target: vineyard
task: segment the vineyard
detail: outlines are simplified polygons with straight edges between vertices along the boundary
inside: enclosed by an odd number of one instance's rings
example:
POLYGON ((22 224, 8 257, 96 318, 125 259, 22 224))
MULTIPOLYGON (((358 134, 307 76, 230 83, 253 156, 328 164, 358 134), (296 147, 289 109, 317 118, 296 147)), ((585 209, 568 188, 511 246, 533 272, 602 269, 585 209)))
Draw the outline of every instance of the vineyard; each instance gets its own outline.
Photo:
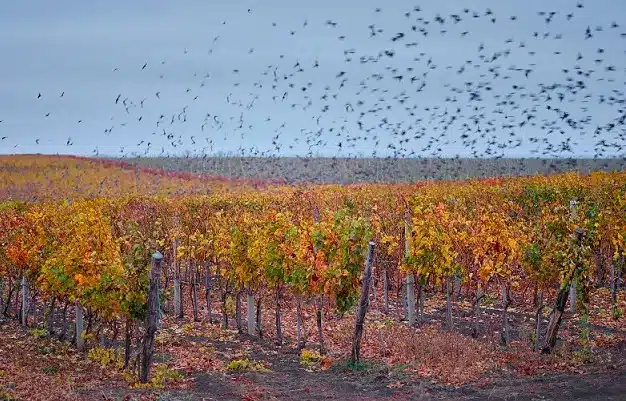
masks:
MULTIPOLYGON (((206 372, 254 371, 260 376, 281 368, 263 361, 260 350, 296 355, 300 367, 319 375, 384 366, 384 392, 399 391, 413 381, 428 380, 434 386, 459 386, 507 371, 522 375, 583 371, 586 366, 619 368, 623 362, 626 330, 624 282, 626 263, 626 172, 596 173, 401 184, 325 185, 291 186, 169 173, 84 159, 29 156, 0 158, 0 334, 17 333, 23 349, 57 348, 57 364, 86 364, 101 371, 97 378, 123 388, 182 389, 199 386, 206 372), (356 314, 364 303, 361 293, 368 288, 360 361, 350 357, 356 314), (369 242, 375 245, 370 286, 363 285, 369 242), (155 318, 155 357, 144 355, 155 318), (149 300, 150 290, 156 291, 156 309, 149 300), (223 344, 240 344, 238 349, 221 350, 223 344)), ((5 386, 25 381, 23 369, 8 355, 19 350, 0 349, 0 399, 37 399, 25 385, 5 386)), ((78 388, 93 388, 95 379, 83 377, 82 382, 57 388, 59 400, 78 388)), ((49 372, 30 377, 29 381, 49 379, 49 372)))

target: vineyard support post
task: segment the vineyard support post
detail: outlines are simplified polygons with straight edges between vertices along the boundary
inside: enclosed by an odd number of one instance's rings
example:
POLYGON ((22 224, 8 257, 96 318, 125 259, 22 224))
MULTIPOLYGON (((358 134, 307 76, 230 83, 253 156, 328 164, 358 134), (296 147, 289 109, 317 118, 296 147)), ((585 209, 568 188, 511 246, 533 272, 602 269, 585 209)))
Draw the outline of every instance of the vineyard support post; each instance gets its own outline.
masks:
POLYGON ((150 285, 148 297, 148 308, 145 332, 142 341, 142 347, 140 357, 141 362, 140 367, 139 378, 141 383, 147 383, 153 358, 155 336, 157 331, 158 307, 158 303, 160 282, 162 254, 157 251, 152 256, 152 264, 150 274, 150 285))
POLYGON ((85 343, 83 335, 84 327, 84 310, 80 302, 81 301, 77 301, 75 305, 75 325, 76 345, 78 350, 80 351, 84 350, 85 343))
POLYGON ((360 348, 365 318, 369 304, 369 291, 372 275, 372 265, 374 257, 375 247, 375 242, 369 242, 368 251, 360 298, 358 310, 356 317, 355 328, 352 344, 351 363, 354 365, 360 361, 360 348))
POLYGON ((21 281, 22 293, 22 303, 21 312, 20 316, 21 324, 25 326, 27 325, 28 318, 29 304, 28 300, 29 294, 29 289, 27 277, 23 276, 21 281))

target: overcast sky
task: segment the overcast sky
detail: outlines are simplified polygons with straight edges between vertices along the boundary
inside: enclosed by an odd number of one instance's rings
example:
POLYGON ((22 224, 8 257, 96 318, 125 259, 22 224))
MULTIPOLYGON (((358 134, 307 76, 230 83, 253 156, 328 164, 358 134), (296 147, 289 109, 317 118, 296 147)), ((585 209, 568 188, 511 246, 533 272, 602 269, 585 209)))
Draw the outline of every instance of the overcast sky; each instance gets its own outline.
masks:
POLYGON ((192 0, 75 1, 22 0, 0 2, 0 153, 49 153, 103 155, 209 153, 363 155, 439 155, 572 156, 593 156, 599 147, 608 156, 624 156, 626 126, 618 123, 625 113, 626 61, 626 0, 586 0, 581 8, 572 0, 434 0, 411 2, 402 0, 230 1, 192 0), (588 26, 592 37, 585 39, 588 26), (580 80, 585 87, 574 88, 580 80), (391 40, 399 32, 405 36, 391 40))

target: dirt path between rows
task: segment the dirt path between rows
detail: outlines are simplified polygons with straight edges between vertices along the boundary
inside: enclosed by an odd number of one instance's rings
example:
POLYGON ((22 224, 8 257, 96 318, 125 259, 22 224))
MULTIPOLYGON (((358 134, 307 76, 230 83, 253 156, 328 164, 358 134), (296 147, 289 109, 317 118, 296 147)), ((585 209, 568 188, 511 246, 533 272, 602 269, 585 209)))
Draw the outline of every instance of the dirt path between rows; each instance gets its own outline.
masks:
MULTIPOLYGON (((459 400, 463 401, 498 400, 560 401, 581 400, 589 401, 594 400, 626 400, 626 363, 613 370, 603 370, 588 374, 566 374, 535 377, 497 377, 487 382, 463 386, 457 388, 435 384, 429 381, 418 381, 383 366, 373 365, 362 371, 352 371, 339 363, 327 371, 308 372, 300 366, 298 356, 294 350, 275 347, 269 342, 254 341, 250 355, 250 359, 266 362, 272 372, 215 372, 194 374, 193 388, 161 394, 157 399, 164 401, 227 400, 288 400, 307 401, 330 400, 459 400)), ((195 342, 212 345, 219 352, 226 352, 241 346, 241 342, 215 341, 204 338, 195 338, 195 342)), ((253 339, 242 336, 244 341, 253 339)))

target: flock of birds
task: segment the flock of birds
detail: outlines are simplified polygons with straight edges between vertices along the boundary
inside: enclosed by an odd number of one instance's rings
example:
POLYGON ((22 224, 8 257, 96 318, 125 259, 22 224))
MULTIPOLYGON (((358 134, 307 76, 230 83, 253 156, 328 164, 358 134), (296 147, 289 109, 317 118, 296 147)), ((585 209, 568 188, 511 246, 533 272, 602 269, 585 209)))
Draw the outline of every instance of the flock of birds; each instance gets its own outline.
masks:
MULTIPOLYGON (((209 106, 220 102, 210 88, 216 81, 210 68, 194 72, 182 94, 165 93, 167 60, 136 65, 137 72, 159 76, 152 92, 143 95, 119 93, 109 101, 115 115, 101 133, 101 143, 114 142, 114 132, 138 139, 135 146, 120 146, 119 156, 144 155, 180 155, 209 157, 220 151, 223 143, 237 139, 240 144, 236 156, 274 157, 294 153, 311 157, 321 153, 347 157, 359 155, 378 157, 453 157, 451 148, 475 158, 499 158, 522 152, 534 157, 574 157, 584 146, 593 147, 593 157, 623 157, 626 146, 626 66, 618 62, 626 60, 626 27, 615 21, 583 26, 580 31, 563 28, 584 16, 591 4, 572 3, 568 10, 537 11, 532 22, 486 9, 462 8, 448 15, 427 12, 419 6, 408 8, 393 31, 375 22, 386 12, 381 8, 372 9, 373 22, 362 26, 370 44, 363 51, 349 45, 349 32, 341 31, 341 22, 328 19, 319 29, 335 31, 339 56, 328 66, 328 54, 312 60, 297 53, 279 55, 275 61, 259 68, 256 74, 251 73, 258 48, 245 49, 252 61, 217 79, 232 82, 232 92, 225 96, 221 107, 209 106), (429 41, 445 47, 450 42, 465 49, 458 57, 436 53, 429 41), (472 41, 471 26, 492 29, 490 43, 472 41), (163 110, 160 105, 165 96, 176 96, 177 109, 163 110), (523 37, 507 37, 507 27, 513 26, 529 32, 523 37), (255 143, 255 136, 267 135, 265 149, 255 143)), ((227 40, 220 35, 208 39, 208 58, 227 40)), ((55 96, 62 103, 66 93, 33 93, 33 102, 55 96)), ((296 37, 313 25, 304 19, 300 28, 286 30, 287 37, 296 37)), ((1 145, 18 133, 3 133, 1 124, 12 116, 0 116, 1 145)), ((69 154, 75 141, 69 136, 65 143, 69 154)), ((279 23, 271 22, 267 29, 279 29, 279 23)), ((183 59, 190 50, 181 49, 183 59)), ((121 73, 119 66, 110 73, 121 73)), ((51 118, 51 111, 40 117, 51 118)))

